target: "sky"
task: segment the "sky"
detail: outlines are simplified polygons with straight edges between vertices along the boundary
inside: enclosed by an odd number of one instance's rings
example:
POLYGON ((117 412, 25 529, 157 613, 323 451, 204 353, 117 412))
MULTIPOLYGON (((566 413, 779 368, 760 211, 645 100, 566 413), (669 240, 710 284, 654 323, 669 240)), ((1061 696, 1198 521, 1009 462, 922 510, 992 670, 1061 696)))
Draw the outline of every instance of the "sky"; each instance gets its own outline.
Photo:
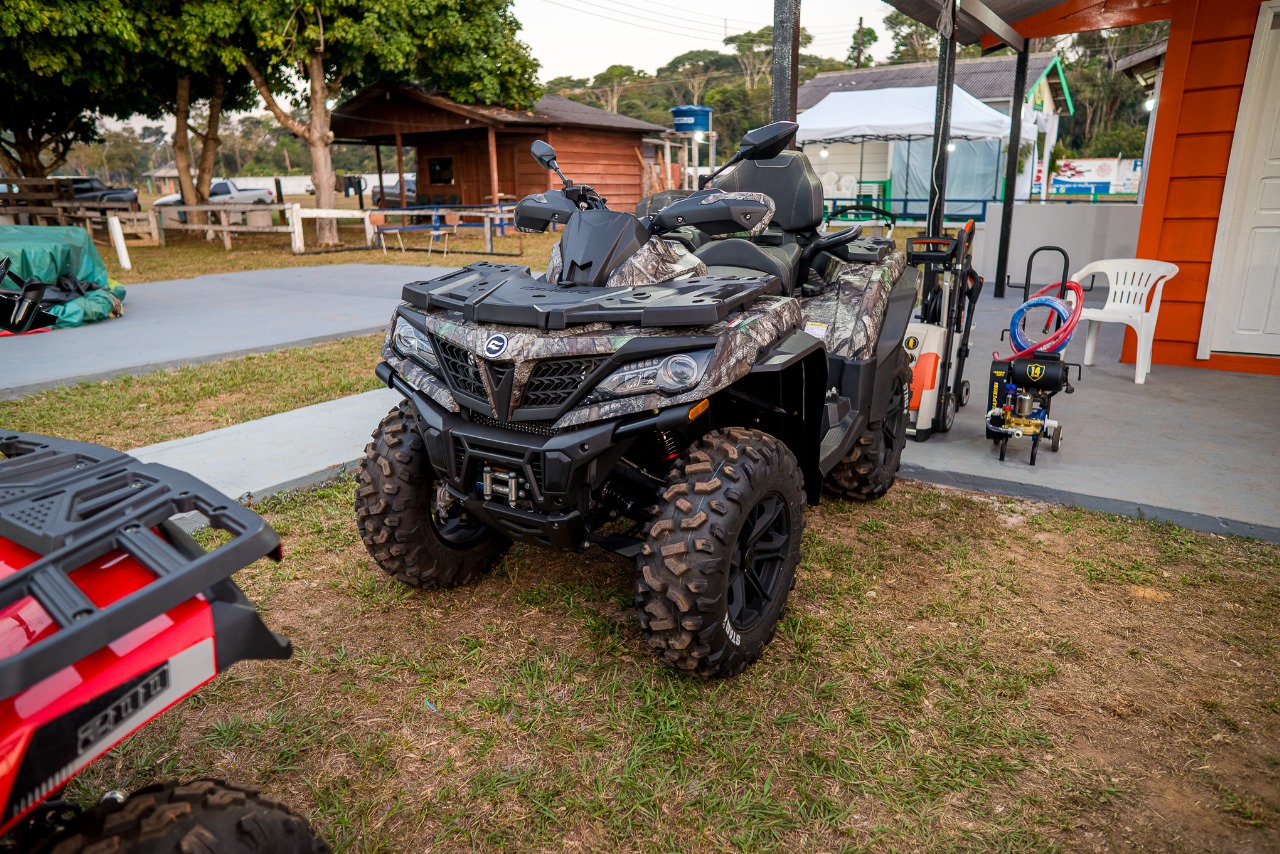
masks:
MULTIPOLYGON (((520 36, 541 64, 540 78, 543 82, 564 75, 589 78, 613 64, 629 65, 651 74, 678 54, 699 49, 729 50, 722 44, 725 35, 757 30, 772 23, 774 0, 514 0, 513 13, 522 26, 520 36)), ((889 39, 881 21, 893 9, 879 0, 801 0, 801 25, 814 36, 814 42, 804 52, 844 59, 859 17, 880 33, 871 53, 878 60, 889 53, 889 39)))

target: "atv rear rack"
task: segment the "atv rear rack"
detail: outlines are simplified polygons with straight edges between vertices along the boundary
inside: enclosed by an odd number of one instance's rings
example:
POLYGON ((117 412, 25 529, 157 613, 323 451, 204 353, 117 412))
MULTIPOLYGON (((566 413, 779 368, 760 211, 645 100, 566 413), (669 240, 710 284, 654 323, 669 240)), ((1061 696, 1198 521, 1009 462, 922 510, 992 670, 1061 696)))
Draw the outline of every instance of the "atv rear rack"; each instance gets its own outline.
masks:
POLYGON ((31 596, 56 624, 58 631, 0 661, 0 700, 14 696, 190 598, 213 587, 262 556, 280 559, 279 536, 259 517, 193 476, 159 464, 145 464, 126 454, 95 445, 29 434, 0 431, 0 486, 0 536, 40 556, 27 566, 0 580, 0 612, 31 596), (98 608, 68 576, 87 563, 118 550, 130 556, 156 576, 153 581, 105 607, 98 608), (194 512, 204 515, 211 527, 232 535, 230 541, 207 553, 175 528, 171 517, 194 512))

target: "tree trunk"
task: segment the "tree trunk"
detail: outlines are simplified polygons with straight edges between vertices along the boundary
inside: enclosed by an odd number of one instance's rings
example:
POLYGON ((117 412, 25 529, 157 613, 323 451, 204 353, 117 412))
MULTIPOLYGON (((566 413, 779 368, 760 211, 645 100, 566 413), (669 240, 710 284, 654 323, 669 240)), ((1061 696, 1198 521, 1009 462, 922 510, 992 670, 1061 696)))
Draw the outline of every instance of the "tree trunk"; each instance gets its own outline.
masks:
POLYGON ((203 142, 201 150, 199 169, 196 182, 196 193, 201 205, 208 203, 211 180, 216 167, 216 156, 221 143, 219 130, 222 108, 225 98, 225 84, 221 74, 216 74, 213 79, 213 90, 209 102, 209 114, 206 129, 202 137, 203 142))
MULTIPOLYGON (((335 179, 330 146, 332 140, 329 109, 326 103, 328 92, 324 74, 324 55, 314 51, 308 61, 308 76, 310 80, 310 118, 308 140, 312 163, 312 180, 316 193, 316 208, 331 209, 336 205, 335 179)), ((340 242, 336 220, 318 217, 316 221, 318 243, 322 247, 338 246, 340 242)))
MULTIPOLYGON (((190 101, 190 77, 178 77, 177 83, 175 117, 175 127, 173 141, 174 161, 183 204, 188 205, 198 204, 198 196, 191 169, 189 129, 190 101)), ((204 221, 204 214, 193 214, 191 221, 197 224, 204 221)))
MULTIPOLYGON (((245 68, 267 107, 281 125, 308 144, 312 160, 312 180, 316 193, 316 207, 323 209, 332 209, 336 202, 330 146, 333 137, 330 128, 330 114, 326 103, 328 88, 324 73, 324 54, 318 51, 311 53, 305 69, 310 87, 310 123, 305 125, 285 111, 276 100, 263 74, 252 62, 245 62, 245 68)), ((321 247, 339 246, 337 223, 331 219, 317 218, 317 238, 321 247)))

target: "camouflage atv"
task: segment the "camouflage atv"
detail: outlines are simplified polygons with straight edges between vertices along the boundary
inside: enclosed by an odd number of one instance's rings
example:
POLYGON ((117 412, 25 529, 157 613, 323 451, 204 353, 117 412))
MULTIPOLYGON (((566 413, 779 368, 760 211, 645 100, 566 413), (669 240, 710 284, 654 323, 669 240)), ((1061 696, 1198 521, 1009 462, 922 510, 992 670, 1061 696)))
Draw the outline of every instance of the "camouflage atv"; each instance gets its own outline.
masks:
POLYGON ((517 228, 538 232, 557 222, 565 228, 542 277, 525 267, 476 263, 437 278, 405 285, 376 375, 406 398, 377 426, 360 470, 356 509, 362 538, 379 567, 413 587, 446 588, 472 582, 500 559, 514 540, 572 552, 599 546, 636 561, 636 606, 650 646, 671 665, 702 677, 734 676, 753 662, 773 636, 800 562, 804 509, 826 490, 843 498, 877 499, 893 484, 904 442, 911 371, 902 344, 919 277, 889 240, 862 238, 857 228, 822 234, 822 184, 803 155, 786 149, 797 127, 786 121, 752 131, 709 187, 672 201, 648 217, 610 210, 592 189, 564 178, 547 143, 534 143, 533 156, 562 179, 565 188, 525 197, 515 210, 517 228))

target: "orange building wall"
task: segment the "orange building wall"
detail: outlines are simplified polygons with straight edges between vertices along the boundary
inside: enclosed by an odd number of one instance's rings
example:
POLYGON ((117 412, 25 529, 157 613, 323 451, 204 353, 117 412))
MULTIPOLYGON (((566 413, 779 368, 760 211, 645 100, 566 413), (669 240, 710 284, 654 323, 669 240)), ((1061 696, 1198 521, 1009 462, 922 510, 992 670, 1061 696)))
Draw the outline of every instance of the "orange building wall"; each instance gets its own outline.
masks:
MULTIPOLYGON (((1150 161, 1136 255, 1174 262, 1180 267, 1179 275, 1165 285, 1153 349, 1153 362, 1280 375, 1280 358, 1213 354, 1209 360, 1195 359, 1232 141, 1261 0, 1072 0, 1014 25, 1026 37, 1038 37, 1172 19, 1150 161)), ((1135 339, 1129 331, 1122 358, 1131 363, 1135 355, 1135 339)))

